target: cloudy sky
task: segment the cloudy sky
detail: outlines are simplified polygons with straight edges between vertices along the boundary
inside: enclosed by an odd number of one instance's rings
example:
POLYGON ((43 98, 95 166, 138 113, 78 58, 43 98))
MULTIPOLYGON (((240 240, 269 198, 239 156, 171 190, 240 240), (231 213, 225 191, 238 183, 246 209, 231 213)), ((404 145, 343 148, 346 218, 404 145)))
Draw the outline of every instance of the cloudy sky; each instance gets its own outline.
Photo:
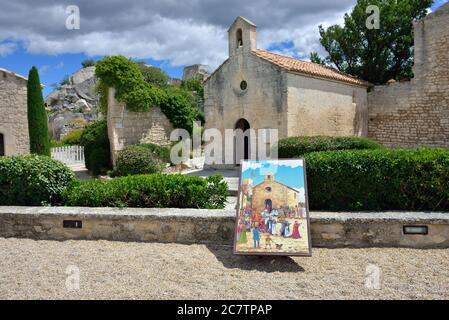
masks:
MULTIPOLYGON (((318 42, 318 25, 322 24, 326 26, 342 22, 343 14, 351 9, 356 0, 226 0, 166 0, 162 1, 144 0, 80 0, 57 1, 51 0, 0 0, 0 66, 26 76, 31 66, 35 65, 39 68, 42 82, 46 85, 45 94, 51 92, 51 85, 78 69, 82 60, 88 57, 98 59, 105 55, 120 54, 144 60, 165 70, 173 77, 180 77, 183 66, 198 63, 209 64, 211 71, 227 57, 227 29, 237 15, 241 15, 251 19, 258 27, 258 47, 306 59, 311 51, 324 53, 318 42), (66 11, 68 5, 77 5, 80 10, 80 30, 70 30, 66 29, 66 21, 69 15, 66 11)), ((433 9, 444 3, 449 0, 436 0, 433 9)))

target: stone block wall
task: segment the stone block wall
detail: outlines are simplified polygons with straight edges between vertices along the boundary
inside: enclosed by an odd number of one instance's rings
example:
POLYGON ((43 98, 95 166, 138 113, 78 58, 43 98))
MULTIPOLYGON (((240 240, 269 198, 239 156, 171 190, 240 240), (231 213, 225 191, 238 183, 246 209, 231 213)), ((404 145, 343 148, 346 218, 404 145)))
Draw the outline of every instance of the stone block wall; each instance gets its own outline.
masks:
POLYGON ((108 95, 108 113, 107 117, 108 125, 108 132, 111 148, 112 160, 115 168, 116 159, 119 151, 128 145, 143 143, 152 143, 160 145, 165 145, 170 144, 170 134, 173 130, 173 126, 167 118, 158 107, 153 107, 147 112, 132 112, 125 109, 125 104, 117 101, 115 97, 115 90, 110 87, 108 95))
POLYGON ((17 155, 28 154, 30 151, 27 112, 27 79, 6 70, 0 68, 0 134, 3 134, 5 155, 17 155))
POLYGON ((408 82, 398 82, 383 86, 375 86, 368 95, 369 113, 368 136, 387 146, 394 147, 449 147, 449 2, 421 21, 415 23, 414 33, 415 39, 415 51, 414 78, 408 82))

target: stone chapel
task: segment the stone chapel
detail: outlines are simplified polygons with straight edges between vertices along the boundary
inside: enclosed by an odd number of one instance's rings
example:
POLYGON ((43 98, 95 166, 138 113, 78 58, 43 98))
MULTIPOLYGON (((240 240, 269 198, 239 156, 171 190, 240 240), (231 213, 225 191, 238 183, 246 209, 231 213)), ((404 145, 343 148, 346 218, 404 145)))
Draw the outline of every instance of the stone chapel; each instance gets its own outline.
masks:
MULTIPOLYGON (((371 84, 331 68, 266 51, 257 48, 257 29, 255 24, 243 17, 238 16, 228 30, 229 56, 204 82, 206 128, 217 128, 224 134, 224 129, 277 129, 279 139, 291 136, 312 136, 316 135, 339 136, 358 136, 367 135, 367 118, 368 112, 367 89, 371 84)), ((245 154, 234 158, 236 164, 243 158, 248 158, 252 144, 245 141, 245 154)))

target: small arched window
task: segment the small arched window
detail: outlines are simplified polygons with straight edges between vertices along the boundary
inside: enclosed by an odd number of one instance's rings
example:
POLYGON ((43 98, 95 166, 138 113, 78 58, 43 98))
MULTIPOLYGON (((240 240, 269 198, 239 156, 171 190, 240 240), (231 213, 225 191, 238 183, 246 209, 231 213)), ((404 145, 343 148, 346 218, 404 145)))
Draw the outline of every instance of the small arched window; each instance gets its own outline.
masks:
POLYGON ((237 48, 243 46, 243 40, 242 33, 242 29, 238 29, 236 33, 237 48))
POLYGON ((5 154, 4 136, 1 132, 0 134, 0 156, 4 156, 5 154))

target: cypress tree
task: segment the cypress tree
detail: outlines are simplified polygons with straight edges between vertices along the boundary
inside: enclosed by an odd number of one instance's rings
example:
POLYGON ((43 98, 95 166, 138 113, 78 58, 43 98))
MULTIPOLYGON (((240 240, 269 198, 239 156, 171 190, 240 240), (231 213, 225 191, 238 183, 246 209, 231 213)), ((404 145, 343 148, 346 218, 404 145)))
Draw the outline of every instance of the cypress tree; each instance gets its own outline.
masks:
POLYGON ((27 87, 27 99, 28 121, 30 145, 30 152, 36 154, 50 156, 50 145, 48 133, 48 120, 45 108, 41 85, 37 68, 33 66, 29 73, 27 87))

